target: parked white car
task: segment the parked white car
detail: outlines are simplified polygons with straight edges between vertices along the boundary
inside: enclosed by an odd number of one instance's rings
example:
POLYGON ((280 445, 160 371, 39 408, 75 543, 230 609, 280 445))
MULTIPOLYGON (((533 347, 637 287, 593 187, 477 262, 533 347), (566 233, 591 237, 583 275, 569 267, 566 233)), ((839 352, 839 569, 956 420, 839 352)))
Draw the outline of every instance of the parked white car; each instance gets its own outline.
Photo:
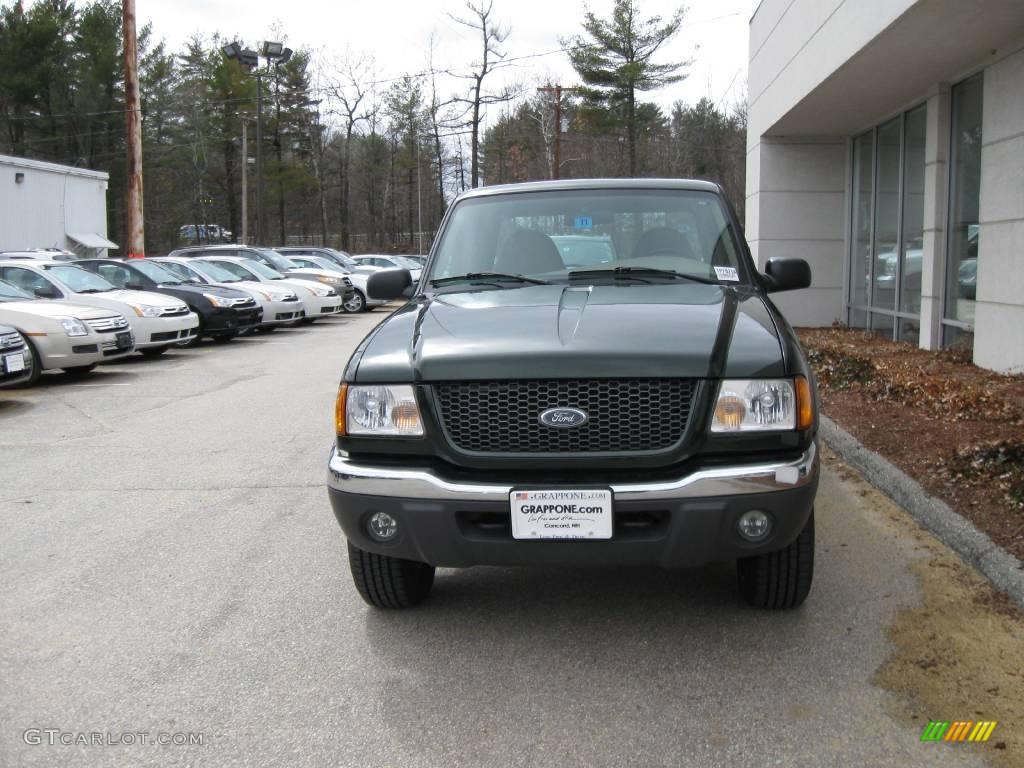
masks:
POLYGON ((130 354, 134 349, 134 339, 127 319, 124 315, 105 309, 83 306, 72 302, 37 299, 11 283, 0 280, 0 323, 17 329, 28 343, 28 350, 32 359, 32 371, 28 383, 35 383, 44 370, 62 369, 69 373, 85 373, 99 363, 130 354))
POLYGON ((219 265, 241 278, 255 280, 261 283, 294 289, 303 303, 306 320, 337 314, 343 311, 341 299, 335 290, 316 281, 287 277, 255 260, 226 256, 205 256, 201 260, 219 265))
POLYGON ((355 292, 351 298, 344 302, 344 308, 346 312, 353 313, 368 311, 374 307, 386 304, 387 300, 373 299, 369 298, 367 288, 369 274, 347 271, 333 262, 323 257, 299 255, 288 255, 289 261, 308 269, 318 269, 326 271, 332 271, 347 276, 352 282, 355 292))
POLYGON ((266 331, 272 330, 278 326, 295 324, 304 317, 304 308, 295 290, 249 279, 243 279, 218 264, 194 258, 174 257, 156 257, 149 260, 163 265, 184 281, 199 284, 216 285, 240 290, 252 296, 263 308, 263 319, 259 329, 266 331))
POLYGON ((199 326, 198 317, 179 299, 154 292, 119 289, 102 277, 66 262, 0 260, 0 277, 38 298, 47 299, 65 299, 81 305, 113 310, 122 313, 127 317, 135 339, 135 349, 148 357, 161 354, 174 344, 194 340, 199 326))
POLYGON ((422 271, 422 266, 418 261, 398 255, 364 254, 351 257, 357 264, 377 267, 382 268, 390 268, 407 269, 410 273, 414 284, 418 282, 422 271))

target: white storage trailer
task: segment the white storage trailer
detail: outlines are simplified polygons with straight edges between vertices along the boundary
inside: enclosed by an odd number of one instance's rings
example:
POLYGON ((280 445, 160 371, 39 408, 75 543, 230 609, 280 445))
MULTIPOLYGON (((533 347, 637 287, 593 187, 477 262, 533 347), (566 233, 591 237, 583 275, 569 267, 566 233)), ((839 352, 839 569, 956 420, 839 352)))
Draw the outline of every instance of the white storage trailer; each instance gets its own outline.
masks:
POLYGON ((118 246, 107 238, 107 199, 108 173, 9 156, 0 155, 0 251, 57 248, 71 250, 83 256, 102 257, 118 246))

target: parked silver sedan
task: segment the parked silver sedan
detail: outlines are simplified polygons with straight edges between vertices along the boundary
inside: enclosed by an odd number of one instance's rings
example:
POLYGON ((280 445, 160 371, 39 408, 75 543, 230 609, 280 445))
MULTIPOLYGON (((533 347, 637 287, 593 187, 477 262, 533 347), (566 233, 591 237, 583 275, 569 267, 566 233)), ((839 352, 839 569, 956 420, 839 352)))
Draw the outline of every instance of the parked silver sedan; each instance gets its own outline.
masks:
POLYGON ((310 321, 316 318, 337 314, 343 311, 341 298, 335 289, 311 280, 288 277, 255 260, 229 256, 205 256, 201 260, 219 265, 241 278, 255 280, 261 283, 291 288, 295 290, 304 306, 305 320, 310 321))
POLYGON ((295 324, 305 316, 304 308, 295 290, 240 277, 225 269, 224 265, 206 261, 202 259, 179 257, 155 257, 148 260, 161 264, 187 282, 228 287, 246 292, 260 304, 263 310, 262 322, 258 329, 265 331, 272 330, 278 326, 295 324))
POLYGON ((198 316, 180 299, 159 293, 118 288, 102 277, 67 262, 29 261, 13 261, 0 259, 0 279, 6 280, 39 298, 68 300, 78 304, 108 309, 123 313, 129 320, 136 342, 136 350, 147 356, 160 355, 175 343, 188 342, 195 339, 199 324, 198 316))
POLYGON ((16 328, 0 324, 0 388, 18 385, 30 379, 32 374, 32 357, 25 339, 16 328))
POLYGON ((0 323, 16 328, 26 340, 32 363, 32 370, 28 383, 35 383, 44 370, 61 369, 70 373, 83 373, 91 370, 99 363, 129 354, 134 350, 134 339, 127 319, 124 315, 105 309, 84 306, 65 301, 38 299, 10 283, 0 280, 0 323))

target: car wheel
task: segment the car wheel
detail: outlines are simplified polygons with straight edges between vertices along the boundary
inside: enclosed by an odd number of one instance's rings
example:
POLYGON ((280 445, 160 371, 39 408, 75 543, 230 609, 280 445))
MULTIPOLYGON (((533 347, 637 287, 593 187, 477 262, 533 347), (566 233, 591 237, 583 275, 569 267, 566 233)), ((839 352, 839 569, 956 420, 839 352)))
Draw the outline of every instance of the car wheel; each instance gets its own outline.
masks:
POLYGON ((43 372, 41 357, 31 340, 26 337, 27 348, 30 353, 32 369, 28 378, 23 382, 23 386, 32 386, 37 384, 43 372))
POLYGON ((159 347, 151 347, 137 350, 144 356, 149 357, 156 357, 165 353, 170 348, 167 346, 161 346, 159 347))
POLYGON ((361 291, 356 290, 350 299, 344 302, 343 306, 345 313, 360 313, 366 310, 366 301, 364 296, 361 291))
POLYGON ((68 367, 62 369, 68 376, 82 376, 87 374, 94 370, 98 364, 95 363, 87 365, 68 367))
POLYGON ((385 609, 407 608, 417 605, 426 598, 432 587, 435 574, 435 567, 419 562, 371 553, 358 548, 349 541, 348 550, 350 567, 355 587, 365 602, 374 607, 385 609))
POLYGON ((782 550, 737 560, 741 596, 752 606, 770 609, 792 609, 802 604, 809 593, 813 577, 814 561, 814 510, 797 539, 782 550))

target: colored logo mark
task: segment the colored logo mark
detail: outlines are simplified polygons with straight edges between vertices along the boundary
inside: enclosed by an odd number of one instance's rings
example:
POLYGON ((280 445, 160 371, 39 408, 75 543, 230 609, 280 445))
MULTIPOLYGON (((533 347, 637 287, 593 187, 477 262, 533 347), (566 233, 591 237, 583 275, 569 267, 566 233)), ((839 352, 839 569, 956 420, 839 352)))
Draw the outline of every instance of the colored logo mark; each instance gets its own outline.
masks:
POLYGON ((988 740, 998 721, 930 721, 921 736, 921 742, 936 742, 940 741, 959 742, 984 742, 988 740))

